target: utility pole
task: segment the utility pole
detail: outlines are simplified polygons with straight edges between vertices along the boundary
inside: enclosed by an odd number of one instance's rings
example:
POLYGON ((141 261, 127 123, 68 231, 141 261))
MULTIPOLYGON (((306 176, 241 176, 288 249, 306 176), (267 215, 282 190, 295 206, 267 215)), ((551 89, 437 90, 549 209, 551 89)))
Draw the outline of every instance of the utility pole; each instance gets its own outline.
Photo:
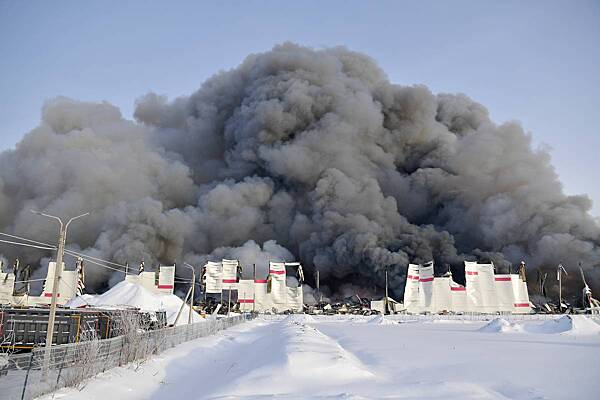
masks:
POLYGON ((195 284, 195 272, 194 267, 187 263, 184 263, 184 266, 186 266, 192 270, 191 292, 190 303, 190 308, 188 320, 188 324, 191 324, 192 322, 194 294, 195 284))
POLYGON ((254 286, 253 295, 253 313, 255 312, 256 300, 256 264, 253 264, 253 288, 254 286))
POLYGON ((320 288, 320 273, 318 269, 317 268, 316 275, 316 285, 318 297, 318 305, 322 302, 322 298, 320 288))
POLYGON ((231 291, 232 291, 230 287, 228 290, 228 315, 227 313, 228 317, 231 313, 231 291))
POLYGON ((62 218, 37 211, 31 210, 34 214, 57 220, 59 222, 60 226, 58 245, 55 269, 52 290, 52 294, 48 322, 43 365, 43 379, 46 380, 49 367, 54 327, 56 312, 57 294, 62 271, 62 267, 63 261, 67 230, 70 223, 79 218, 89 215, 90 213, 85 213, 72 218, 65 224, 63 223, 62 218))
POLYGON ((385 271, 385 295, 384 310, 384 314, 386 314, 389 312, 388 297, 388 269, 386 266, 385 271))
POLYGON ((559 283, 559 309, 562 314, 563 305, 562 298, 562 275, 563 271, 567 276, 568 274, 567 272, 561 263, 558 266, 557 275, 557 279, 559 283))

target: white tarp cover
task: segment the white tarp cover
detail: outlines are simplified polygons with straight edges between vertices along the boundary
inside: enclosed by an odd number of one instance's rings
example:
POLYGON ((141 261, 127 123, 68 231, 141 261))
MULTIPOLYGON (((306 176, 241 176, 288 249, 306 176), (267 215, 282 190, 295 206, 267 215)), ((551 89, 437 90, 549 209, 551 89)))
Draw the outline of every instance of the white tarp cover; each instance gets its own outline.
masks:
POLYGON ((238 301, 240 305, 240 311, 245 312, 250 312, 254 310, 255 295, 254 290, 254 280, 240 280, 238 283, 238 301))
POLYGON ((415 264, 409 264, 408 268, 406 281, 404 295, 404 305, 408 313, 416 313, 420 311, 419 284, 419 265, 415 264))
POLYGON ((285 263, 277 262, 270 262, 269 268, 270 286, 270 296, 273 306, 277 308, 278 311, 284 311, 287 306, 287 297, 286 274, 285 263))
POLYGON ((433 261, 419 267, 419 293, 420 303, 422 311, 431 312, 433 311, 433 288, 434 272, 433 261))
POLYGON ((299 312, 303 312, 303 289, 301 285, 297 287, 288 287, 287 292, 288 300, 287 307, 290 311, 299 312))
POLYGON ((496 290, 498 301, 498 311, 503 312, 513 312, 513 306, 515 300, 512 282, 512 278, 514 275, 518 280, 518 275, 503 274, 495 275, 495 280, 496 290))
POLYGON ((512 280, 513 290, 515 298, 513 305, 513 313, 531 313, 531 308, 529 300, 528 291, 526 283, 517 275, 515 278, 513 275, 512 280))
MULTIPOLYGON (((287 287, 287 307, 290 311, 299 312, 303 312, 303 295, 302 284, 299 280, 297 287, 287 287)), ((284 267, 288 268, 293 269, 295 273, 293 276, 298 276, 299 278, 303 276, 301 264, 298 262, 286 262, 284 267)), ((287 269, 285 274, 287 275, 287 269)), ((286 278, 286 284, 287 282, 287 277, 286 278)))
POLYGON ((271 312, 272 306, 270 296, 267 292, 268 279, 256 279, 254 285, 254 298, 255 302, 254 304, 256 312, 271 312))
POLYGON ((159 280, 158 285, 156 289, 161 293, 173 294, 174 287, 175 271, 175 266, 159 266, 159 280))
POLYGON ((465 261, 465 282, 467 297, 467 306, 470 312, 483 312, 483 306, 481 296, 481 292, 479 286, 477 262, 473 262, 465 261))
POLYGON ((452 311, 452 306, 451 289, 450 285, 451 279, 450 277, 439 277, 434 279, 433 284, 433 304, 432 312, 439 313, 448 312, 452 311))
POLYGON ((137 284, 153 292, 157 292, 158 290, 155 285, 155 273, 150 271, 144 271, 136 275, 126 275, 125 280, 126 282, 137 284))
POLYGON ((468 312, 469 310, 467 302, 467 294, 465 286, 463 286, 451 280, 450 282, 450 286, 452 310, 454 312, 468 312))
POLYGON ((482 306, 483 308, 482 312, 490 313, 498 311, 499 308, 496 290, 496 285, 493 264, 479 264, 478 262, 477 267, 479 288, 481 295, 482 306))
POLYGON ((232 260, 222 259, 222 268, 223 273, 222 278, 222 288, 226 290, 237 290, 237 273, 239 262, 236 260, 232 260))
POLYGON ((221 262, 216 262, 208 261, 205 266, 205 277, 206 293, 216 294, 217 293, 222 293, 222 289, 223 271, 221 262))
MULTIPOLYGON (((57 296, 57 304, 63 305, 76 296, 76 290, 77 286, 78 274, 76 271, 64 271, 65 264, 62 263, 61 277, 59 281, 57 296)), ((56 271, 56 262, 49 262, 47 276, 44 285, 43 291, 40 300, 40 302, 49 304, 51 302, 54 279, 56 271)))
POLYGON ((15 275, 11 272, 0 272, 0 304, 7 304, 12 303, 12 299, 14 290, 15 275))

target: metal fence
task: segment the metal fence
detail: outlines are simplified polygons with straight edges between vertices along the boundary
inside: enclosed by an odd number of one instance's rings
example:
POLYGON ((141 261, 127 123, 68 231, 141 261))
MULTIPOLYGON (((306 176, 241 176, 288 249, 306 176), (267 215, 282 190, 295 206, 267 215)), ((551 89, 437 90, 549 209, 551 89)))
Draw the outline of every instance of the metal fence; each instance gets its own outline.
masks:
POLYGON ((160 353, 179 344, 198 338, 207 336, 252 318, 250 315, 240 315, 218 319, 211 319, 198 323, 144 332, 138 332, 104 340, 97 339, 70 344, 53 346, 48 367, 44 369, 44 348, 39 348, 24 354, 0 354, 0 398, 8 400, 31 399, 67 386, 76 386, 85 380, 99 373, 114 367, 128 364, 137 369, 149 356, 160 353))

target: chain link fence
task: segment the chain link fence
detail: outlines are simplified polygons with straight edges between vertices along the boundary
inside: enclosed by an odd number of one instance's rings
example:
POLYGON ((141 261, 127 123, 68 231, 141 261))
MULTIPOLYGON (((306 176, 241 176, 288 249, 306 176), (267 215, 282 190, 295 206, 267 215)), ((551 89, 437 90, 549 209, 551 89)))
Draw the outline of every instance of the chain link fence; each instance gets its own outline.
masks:
POLYGON ((128 364, 135 369, 139 368, 148 357, 188 341, 211 335, 219 331, 251 319, 252 315, 239 315, 225 318, 211 319, 197 323, 143 332, 136 330, 126 331, 123 335, 110 339, 85 338, 79 343, 53 346, 48 362, 47 368, 44 368, 44 348, 38 348, 24 354, 0 354, 0 398, 8 400, 31 399, 56 390, 63 387, 80 385, 86 379, 111 368, 128 364))

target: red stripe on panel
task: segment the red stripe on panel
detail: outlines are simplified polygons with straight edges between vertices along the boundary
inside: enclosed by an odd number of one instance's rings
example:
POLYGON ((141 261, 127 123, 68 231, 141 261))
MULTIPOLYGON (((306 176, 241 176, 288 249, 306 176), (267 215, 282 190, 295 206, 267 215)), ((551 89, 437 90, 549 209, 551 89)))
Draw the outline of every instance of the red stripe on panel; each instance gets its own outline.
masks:
POLYGON ((529 303, 514 303, 514 306, 517 307, 528 307, 530 306, 529 303))
POLYGON ((511 281, 511 278, 509 277, 495 277, 495 281, 511 281))
POLYGON ((158 288, 159 289, 173 289, 174 286, 172 285, 160 285, 159 283, 158 288))
POLYGON ((451 287, 451 291, 466 291, 466 288, 464 287, 451 287))
POLYGON ((428 278, 426 278, 420 279, 420 282, 429 282, 434 280, 434 278, 432 277, 428 278))
POLYGON ((476 271, 466 271, 466 275, 478 275, 478 272, 476 271))
POLYGON ((276 274, 278 275, 285 274, 285 271, 279 270, 269 270, 270 274, 276 274))
POLYGON ((256 280, 253 282, 258 283, 267 283, 267 280, 265 279, 263 280, 256 280))
POLYGON ((225 283, 237 283, 237 280, 235 279, 223 279, 222 282, 225 283))
POLYGON ((239 299, 239 303, 254 303, 254 300, 252 299, 239 299))

